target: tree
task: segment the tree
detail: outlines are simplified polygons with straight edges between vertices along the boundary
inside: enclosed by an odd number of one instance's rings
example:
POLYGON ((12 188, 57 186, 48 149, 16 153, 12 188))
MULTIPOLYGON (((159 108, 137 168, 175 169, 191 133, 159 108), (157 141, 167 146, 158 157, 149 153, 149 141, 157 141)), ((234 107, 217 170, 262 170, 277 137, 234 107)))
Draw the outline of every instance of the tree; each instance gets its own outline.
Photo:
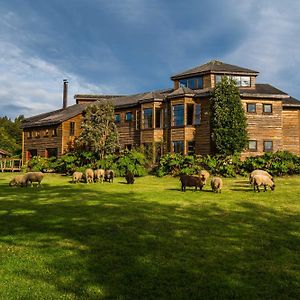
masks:
POLYGON ((97 101, 96 104, 89 105, 86 109, 84 113, 84 118, 82 126, 82 131, 75 143, 75 149, 82 149, 86 151, 94 152, 98 159, 103 159, 105 155, 114 153, 119 146, 119 141, 117 127, 114 121, 115 116, 113 104, 107 101, 97 101))
POLYGON ((241 102, 239 90, 236 85, 235 81, 224 76, 219 84, 217 84, 212 93, 211 102, 211 135, 213 144, 217 153, 228 155, 239 154, 247 145, 248 141, 246 116, 241 102))

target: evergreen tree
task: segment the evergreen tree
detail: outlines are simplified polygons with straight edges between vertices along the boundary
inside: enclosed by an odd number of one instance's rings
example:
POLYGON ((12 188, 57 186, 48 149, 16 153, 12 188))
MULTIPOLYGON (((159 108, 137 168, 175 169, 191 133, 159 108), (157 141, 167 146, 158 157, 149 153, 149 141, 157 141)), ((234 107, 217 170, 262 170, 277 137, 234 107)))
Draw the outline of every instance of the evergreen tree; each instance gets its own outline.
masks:
POLYGON ((115 116, 114 108, 113 104, 107 101, 97 101, 97 103, 88 106, 84 113, 84 118, 82 126, 82 130, 81 134, 78 138, 75 143, 75 150, 82 149, 80 150, 89 151, 95 153, 98 159, 102 159, 105 155, 114 153, 119 146, 119 141, 117 127, 114 120, 115 116))
POLYGON ((236 85, 235 81, 223 75, 221 82, 217 84, 212 93, 211 102, 211 135, 215 150, 218 154, 231 155, 241 153, 248 143, 246 116, 241 102, 239 90, 236 85))

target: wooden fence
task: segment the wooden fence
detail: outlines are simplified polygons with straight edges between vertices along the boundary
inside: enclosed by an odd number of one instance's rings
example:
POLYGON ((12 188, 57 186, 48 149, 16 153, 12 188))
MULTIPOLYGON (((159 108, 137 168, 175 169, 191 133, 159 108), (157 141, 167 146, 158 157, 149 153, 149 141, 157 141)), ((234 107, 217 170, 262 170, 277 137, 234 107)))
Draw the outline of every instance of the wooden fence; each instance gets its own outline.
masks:
POLYGON ((10 171, 12 172, 17 171, 21 171, 22 164, 22 160, 21 159, 3 158, 1 159, 0 160, 0 169, 2 172, 6 171, 10 171))

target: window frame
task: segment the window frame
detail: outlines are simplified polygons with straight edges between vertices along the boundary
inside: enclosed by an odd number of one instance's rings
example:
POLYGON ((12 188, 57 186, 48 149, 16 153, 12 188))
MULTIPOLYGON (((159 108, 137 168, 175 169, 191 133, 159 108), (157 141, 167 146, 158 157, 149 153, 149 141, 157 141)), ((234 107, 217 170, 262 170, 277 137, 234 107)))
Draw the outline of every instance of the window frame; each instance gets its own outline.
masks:
POLYGON ((263 151, 266 152, 273 152, 274 148, 274 144, 272 140, 264 140, 263 143, 263 151), (269 149, 266 148, 266 143, 271 143, 271 148, 269 149))
POLYGON ((256 152, 257 150, 257 140, 249 140, 248 143, 248 150, 252 152, 256 152), (255 142, 255 148, 250 148, 250 142, 255 142))
POLYGON ((194 125, 194 120, 195 108, 195 104, 191 103, 187 103, 186 108, 186 124, 187 126, 191 126, 194 125), (189 109, 190 107, 191 109, 191 110, 189 109))
POLYGON ((258 113, 257 112, 257 108, 256 110, 257 106, 256 103, 246 103, 246 107, 247 105, 246 109, 247 113, 254 114, 258 113), (254 107, 254 111, 250 111, 249 108, 249 107, 253 105, 254 107))
POLYGON ((70 136, 74 136, 75 134, 75 122, 70 122, 70 129, 69 134, 70 136))
POLYGON ((273 105, 270 103, 263 103, 263 114, 273 114, 273 105), (265 109, 265 107, 270 107, 271 109, 271 111, 270 112, 266 112, 265 109))
POLYGON ((143 129, 153 129, 153 108, 144 108, 143 111, 143 129), (152 112, 148 114, 144 114, 147 112, 152 112), (147 118, 144 117, 147 116, 147 118), (147 125, 147 126, 144 125, 148 124, 147 125))
POLYGON ((182 140, 178 140, 180 141, 172 141, 173 153, 185 154, 184 153, 184 141, 182 140), (178 152, 174 150, 177 149, 177 146, 176 148, 175 144, 177 145, 181 144, 181 150, 182 151, 178 152))
POLYGON ((158 107, 156 107, 155 110, 155 128, 158 129, 162 128, 162 109, 158 107))
POLYGON ((195 106, 194 110, 195 112, 194 125, 197 126, 201 125, 201 105, 200 103, 196 103, 195 106), (199 111, 198 113, 198 109, 199 107, 199 111))
POLYGON ((173 104, 172 107, 172 123, 173 127, 183 127, 185 124, 185 115, 184 117, 185 112, 185 108, 183 103, 178 103, 180 104, 173 104), (175 115, 175 111, 176 113, 180 112, 180 115, 175 115), (179 108, 180 107, 182 108, 182 112, 181 114, 181 110, 175 108, 179 108), (180 116, 180 118, 177 117, 180 116), (178 122, 181 121, 183 122, 178 122), (179 123, 176 123, 177 122, 179 123))
POLYGON ((195 153, 195 140, 189 140, 191 141, 187 141, 187 155, 194 155, 195 153), (190 148, 191 145, 193 147, 192 154, 191 152, 189 148, 190 148))
POLYGON ((133 114, 130 110, 129 112, 126 112, 125 117, 125 121, 128 122, 132 122, 133 120, 133 114), (127 117, 130 116, 130 118, 127 117))
POLYGON ((120 123, 121 121, 121 117, 119 113, 117 113, 116 115, 115 113, 114 122, 116 123, 120 123))

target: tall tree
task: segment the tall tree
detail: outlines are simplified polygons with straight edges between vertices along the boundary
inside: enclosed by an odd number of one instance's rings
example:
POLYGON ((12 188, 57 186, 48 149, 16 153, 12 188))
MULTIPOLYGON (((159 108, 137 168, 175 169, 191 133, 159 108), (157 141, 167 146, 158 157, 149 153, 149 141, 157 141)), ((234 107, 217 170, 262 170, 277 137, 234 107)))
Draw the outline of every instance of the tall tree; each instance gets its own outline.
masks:
POLYGON ((236 85, 235 81, 223 75, 221 82, 217 84, 212 93, 211 102, 211 125, 212 139, 216 152, 220 154, 231 155, 241 153, 243 149, 247 146, 248 141, 247 130, 247 121, 240 97, 239 89, 236 85))
POLYGON ((115 123, 115 115, 114 108, 113 104, 107 101, 97 101, 97 103, 89 105, 86 109, 84 113, 84 118, 82 126, 82 131, 75 144, 75 149, 78 148, 93 152, 97 155, 100 160, 107 154, 113 154, 119 146, 119 141, 117 127, 115 123))

